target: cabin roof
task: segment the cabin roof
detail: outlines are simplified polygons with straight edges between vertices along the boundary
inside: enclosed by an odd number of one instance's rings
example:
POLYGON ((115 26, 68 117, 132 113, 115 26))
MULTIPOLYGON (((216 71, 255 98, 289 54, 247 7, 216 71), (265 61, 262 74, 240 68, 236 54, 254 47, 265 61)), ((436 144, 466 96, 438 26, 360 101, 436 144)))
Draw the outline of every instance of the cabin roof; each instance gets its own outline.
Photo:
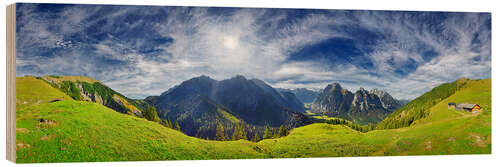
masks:
POLYGON ((448 105, 455 105, 457 104, 453 102, 449 102, 451 103, 448 103, 448 105))
POLYGON ((476 105, 479 106, 478 104, 470 104, 465 103, 457 105, 458 108, 466 108, 471 109, 475 107, 476 105))

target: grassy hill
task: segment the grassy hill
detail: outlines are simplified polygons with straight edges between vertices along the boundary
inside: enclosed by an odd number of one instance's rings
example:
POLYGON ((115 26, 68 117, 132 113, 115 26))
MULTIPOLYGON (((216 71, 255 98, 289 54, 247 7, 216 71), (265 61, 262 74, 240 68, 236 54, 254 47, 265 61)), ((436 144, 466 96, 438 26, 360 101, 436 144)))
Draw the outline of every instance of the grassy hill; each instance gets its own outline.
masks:
POLYGON ((119 112, 137 116, 142 117, 142 112, 147 106, 135 100, 130 99, 108 87, 97 80, 83 76, 58 76, 51 75, 47 76, 43 76, 42 79, 48 83, 53 87, 58 89, 62 92, 66 94, 75 100, 86 101, 90 101, 102 104, 114 110, 119 112))
POLYGON ((45 103, 55 99, 61 99, 68 100, 72 98, 55 88, 47 84, 42 80, 38 79, 33 76, 28 76, 26 77, 18 77, 16 80, 16 108, 19 109, 32 105, 36 104, 45 103))
POLYGON ((377 125, 377 129, 391 129, 405 127, 412 125, 416 121, 424 118, 428 116, 430 112, 429 108, 440 102, 444 99, 452 95, 456 92, 460 90, 465 85, 474 81, 464 78, 462 78, 454 82, 442 84, 437 87, 433 88, 431 91, 427 92, 413 100, 404 106, 398 109, 389 115, 377 125))
POLYGON ((377 130, 362 133, 342 125, 333 125, 322 123, 317 123, 294 129, 287 137, 263 140, 256 143, 243 140, 233 141, 214 141, 195 138, 145 119, 119 113, 98 103, 73 100, 57 89, 51 89, 49 84, 33 77, 17 77, 17 101, 24 103, 16 111, 17 162, 23 163, 34 162, 112 161, 203 159, 231 159, 297 157, 365 156, 374 155, 415 155, 446 154, 480 154, 491 153, 491 80, 469 81, 462 88, 435 105, 429 107, 429 113, 427 117, 416 122, 411 126, 402 128, 377 130), (447 101, 477 103, 484 108, 479 114, 473 114, 447 109, 447 101), (49 103, 51 98, 63 98, 67 100, 49 103))
MULTIPOLYGON (((187 136, 180 132, 163 126, 145 119, 119 113, 97 103, 81 101, 76 101, 66 96, 66 100, 52 103, 42 102, 18 109, 16 115, 17 161, 21 163, 34 162, 106 161, 178 159, 258 158, 263 156, 250 147, 251 141, 242 141, 223 142, 204 140, 187 136)), ((51 88, 48 84, 35 78, 18 77, 17 84, 18 88, 29 87, 44 87, 51 88), (34 82, 18 82, 28 80, 34 82)), ((31 95, 44 95, 44 89, 31 90, 31 95)), ((56 89, 52 89, 53 94, 63 94, 56 89)), ((18 100, 23 100, 24 96, 18 95, 18 100)))
POLYGON ((429 110, 429 115, 425 118, 415 122, 412 126, 396 129, 373 130, 366 133, 362 133, 340 125, 316 124, 294 129, 289 136, 283 138, 260 141, 258 144, 271 157, 315 157, 348 156, 389 155, 433 155, 456 154, 484 154, 491 153, 491 79, 479 80, 468 81, 461 88, 452 95, 433 106, 429 110), (470 113, 447 108, 447 102, 466 103, 476 103, 483 107, 481 112, 477 114, 470 113))

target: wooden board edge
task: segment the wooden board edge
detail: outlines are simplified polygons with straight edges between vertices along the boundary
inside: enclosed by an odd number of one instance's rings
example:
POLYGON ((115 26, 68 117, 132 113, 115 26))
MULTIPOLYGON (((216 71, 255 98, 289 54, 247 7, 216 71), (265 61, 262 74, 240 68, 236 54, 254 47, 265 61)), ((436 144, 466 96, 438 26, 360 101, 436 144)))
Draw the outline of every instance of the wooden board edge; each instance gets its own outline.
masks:
POLYGON ((6 46, 6 68, 7 66, 6 73, 7 88, 6 101, 7 99, 6 108, 7 106, 6 113, 7 117, 6 118, 7 127, 6 132, 7 139, 6 140, 6 156, 7 160, 15 163, 16 161, 16 101, 16 51, 16 4, 12 4, 7 6, 6 15, 6 46))

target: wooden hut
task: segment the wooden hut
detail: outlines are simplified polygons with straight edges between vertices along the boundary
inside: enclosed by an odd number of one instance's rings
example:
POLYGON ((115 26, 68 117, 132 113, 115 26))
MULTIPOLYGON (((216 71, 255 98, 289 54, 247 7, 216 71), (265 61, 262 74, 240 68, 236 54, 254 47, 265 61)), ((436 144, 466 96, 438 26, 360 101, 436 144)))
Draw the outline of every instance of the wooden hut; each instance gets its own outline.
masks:
POLYGON ((448 104, 448 109, 455 109, 456 107, 456 103, 452 102, 451 102, 449 103, 448 104))
POLYGON ((481 111, 481 107, 477 104, 470 104, 465 103, 461 104, 458 104, 456 107, 457 110, 470 112, 475 113, 481 111))

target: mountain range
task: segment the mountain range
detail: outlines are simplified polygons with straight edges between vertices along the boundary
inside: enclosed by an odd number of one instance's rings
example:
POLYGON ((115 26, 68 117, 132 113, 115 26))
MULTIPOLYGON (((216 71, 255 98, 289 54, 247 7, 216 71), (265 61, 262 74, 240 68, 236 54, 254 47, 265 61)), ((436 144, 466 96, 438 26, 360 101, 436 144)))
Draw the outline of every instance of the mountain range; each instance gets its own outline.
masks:
POLYGON ((262 80, 245 78, 244 76, 239 75, 232 78, 218 81, 206 76, 201 76, 189 79, 171 88, 157 96, 150 96, 142 100, 131 99, 115 91, 96 80, 84 77, 68 76, 45 76, 40 78, 49 84, 67 94, 73 99, 98 103, 119 112, 144 118, 144 112, 150 112, 147 106, 153 106, 157 109, 154 115, 158 115, 159 119, 179 124, 181 131, 188 135, 206 138, 213 138, 219 124, 226 128, 229 134, 233 133, 234 127, 242 125, 248 132, 248 137, 264 131, 265 126, 276 128, 283 126, 287 128, 293 128, 306 125, 313 122, 305 113, 304 103, 310 103, 312 99, 311 112, 346 119, 359 124, 377 123, 393 111, 401 107, 401 102, 395 99, 387 92, 376 89, 369 91, 361 88, 354 93, 342 88, 338 83, 330 84, 320 93, 304 88, 291 89, 273 88, 262 80))
POLYGON ((354 122, 355 123, 363 124, 378 123, 386 116, 398 108, 402 107, 402 105, 388 93, 384 91, 376 89, 369 91, 362 88, 353 93, 346 89, 342 88, 340 84, 334 83, 329 85, 320 93, 311 106, 311 111, 314 113, 318 113, 333 117, 343 118, 354 122))
MULTIPOLYGON (((434 88, 393 112, 377 125, 374 131, 356 131, 357 127, 336 118, 326 117, 329 121, 318 122, 295 128, 286 136, 268 138, 256 141, 243 140, 231 141, 217 141, 195 138, 131 112, 134 107, 140 110, 143 115, 148 112, 140 107, 148 104, 143 100, 132 100, 124 97, 98 81, 86 77, 66 76, 48 76, 42 77, 27 76, 16 78, 16 161, 20 163, 37 162, 73 162, 114 160, 121 161, 128 160, 231 159, 284 157, 289 158, 328 156, 430 155, 437 154, 491 154, 491 79, 478 80, 460 79, 451 83, 446 83, 434 88), (471 113, 448 108, 449 102, 464 103, 475 103, 483 107, 479 113, 471 113), (124 99, 121 104, 113 98, 118 96, 124 99), (122 110, 113 109, 114 104, 122 106, 122 110)), ((352 93, 335 84, 330 84, 326 92, 327 96, 352 97, 353 101, 356 95, 357 105, 362 106, 371 102, 379 106, 389 106, 390 103, 376 102, 377 97, 384 95, 379 92, 362 90, 352 93), (366 96, 365 100, 358 100, 361 96, 366 96)), ((203 112, 207 115, 215 115, 236 121, 244 121, 239 117, 231 118, 232 111, 221 104, 212 104, 213 100, 202 100, 198 107, 214 106, 218 108, 215 113, 203 112)), ((186 85, 181 84, 153 99, 176 92, 186 85)), ((331 100, 342 104, 340 98, 331 100)), ((292 117, 291 122, 301 117, 292 117)), ((246 124, 247 128, 253 128, 250 124, 246 124)), ((224 130, 229 136, 231 131, 224 130)), ((223 81, 218 81, 213 85, 217 85, 223 81)))
POLYGON ((206 76, 197 77, 187 80, 163 93, 159 96, 153 96, 147 97, 144 101, 152 106, 156 107, 159 117, 163 119, 175 120, 179 123, 183 132, 189 135, 194 136, 209 137, 213 138, 218 124, 221 124, 231 131, 234 124, 244 124, 249 131, 256 128, 262 128, 267 125, 274 127, 284 126, 290 128, 311 124, 311 120, 303 114, 305 110, 303 103, 296 98, 295 94, 288 92, 279 92, 261 80, 255 79, 248 79, 240 75, 229 79, 218 81, 206 76))

